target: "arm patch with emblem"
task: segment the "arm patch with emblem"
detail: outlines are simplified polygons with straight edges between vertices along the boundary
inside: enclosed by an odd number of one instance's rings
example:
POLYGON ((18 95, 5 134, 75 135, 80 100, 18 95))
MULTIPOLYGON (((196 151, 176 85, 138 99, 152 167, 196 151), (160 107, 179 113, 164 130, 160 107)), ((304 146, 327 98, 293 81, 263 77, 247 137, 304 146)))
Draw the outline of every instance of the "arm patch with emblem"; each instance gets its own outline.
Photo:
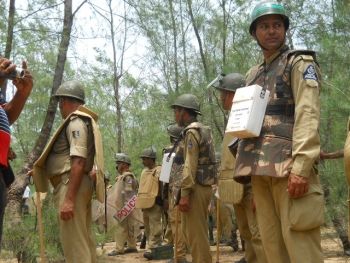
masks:
POLYGON ((303 74, 303 79, 306 80, 308 79, 315 80, 317 81, 318 79, 315 67, 313 66, 315 65, 310 64, 306 69, 303 74))
POLYGON ((72 131, 72 134, 73 138, 79 138, 80 136, 80 131, 79 130, 76 130, 72 131))

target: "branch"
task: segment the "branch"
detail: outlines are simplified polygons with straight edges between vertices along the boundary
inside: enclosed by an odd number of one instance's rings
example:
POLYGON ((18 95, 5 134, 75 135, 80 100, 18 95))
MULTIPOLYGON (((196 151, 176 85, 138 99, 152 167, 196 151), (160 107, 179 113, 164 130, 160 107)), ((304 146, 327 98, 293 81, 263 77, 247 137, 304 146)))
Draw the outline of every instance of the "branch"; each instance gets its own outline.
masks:
POLYGON ((88 0, 84 0, 76 9, 73 13, 72 15, 74 18, 75 15, 79 10, 87 1, 88 0))
POLYGON ((336 159, 343 158, 344 156, 344 150, 340 150, 333 152, 328 153, 321 150, 320 154, 320 158, 321 160, 330 159, 336 159))

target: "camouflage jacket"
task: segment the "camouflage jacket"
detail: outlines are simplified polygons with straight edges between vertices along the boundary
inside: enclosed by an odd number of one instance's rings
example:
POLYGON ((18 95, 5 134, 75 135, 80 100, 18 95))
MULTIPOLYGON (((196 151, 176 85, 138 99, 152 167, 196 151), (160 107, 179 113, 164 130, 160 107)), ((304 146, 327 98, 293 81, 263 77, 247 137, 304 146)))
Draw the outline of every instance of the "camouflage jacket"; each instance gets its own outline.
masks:
MULTIPOLYGON (((246 80, 247 85, 257 84, 270 91, 270 97, 266 111, 262 129, 259 137, 244 139, 240 141, 238 148, 235 170, 235 180, 244 183, 250 182, 250 175, 257 175, 279 177, 283 177, 288 176, 292 168, 293 160, 292 153, 294 124, 295 122, 295 100, 293 96, 293 90, 291 86, 291 73, 295 64, 296 57, 301 58, 305 55, 311 59, 314 70, 316 67, 316 72, 311 72, 310 76, 317 79, 319 75, 318 67, 314 62, 315 53, 311 51, 302 51, 290 50, 287 46, 283 46, 270 63, 263 63, 254 67, 248 72, 246 80)), ((303 74, 296 77, 303 77, 303 74)))
POLYGON ((212 135, 210 127, 204 125, 198 122, 192 122, 183 130, 184 144, 184 157, 185 161, 183 174, 182 189, 190 189, 194 183, 207 186, 212 185, 216 183, 217 174, 216 169, 216 163, 214 147, 212 135), (193 168, 197 165, 196 169, 193 168))

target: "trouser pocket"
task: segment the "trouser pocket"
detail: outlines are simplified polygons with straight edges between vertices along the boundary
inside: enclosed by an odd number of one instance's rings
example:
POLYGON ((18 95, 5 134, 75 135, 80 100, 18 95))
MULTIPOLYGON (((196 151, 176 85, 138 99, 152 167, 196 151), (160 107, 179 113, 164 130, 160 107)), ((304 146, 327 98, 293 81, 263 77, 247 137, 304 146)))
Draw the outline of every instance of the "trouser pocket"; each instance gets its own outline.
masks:
POLYGON ((316 228, 320 226, 324 223, 324 198, 323 191, 321 185, 317 184, 312 184, 309 186, 309 190, 303 197, 294 199, 290 198, 289 203, 289 214, 290 226, 291 230, 298 231, 305 231, 310 230, 316 228))

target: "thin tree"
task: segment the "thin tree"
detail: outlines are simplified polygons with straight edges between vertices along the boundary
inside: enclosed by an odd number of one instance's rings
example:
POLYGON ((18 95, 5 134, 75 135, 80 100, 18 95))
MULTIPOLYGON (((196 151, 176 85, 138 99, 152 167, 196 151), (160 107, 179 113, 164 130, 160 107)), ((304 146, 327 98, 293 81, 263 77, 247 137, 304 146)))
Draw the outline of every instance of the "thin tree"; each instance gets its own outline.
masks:
MULTIPOLYGON (((29 182, 28 172, 32 169, 33 164, 40 155, 48 141, 53 125, 57 108, 57 101, 52 95, 48 105, 46 116, 40 133, 31 152, 27 157, 23 167, 16 177, 15 181, 11 186, 8 193, 8 202, 7 211, 11 216, 12 219, 20 217, 21 207, 22 196, 25 188, 29 182)), ((66 0, 64 3, 64 10, 63 29, 61 34, 61 38, 59 46, 55 71, 54 77, 51 89, 51 94, 54 95, 62 81, 63 77, 64 69, 67 58, 68 47, 69 47, 74 16, 76 13, 86 1, 83 1, 73 13, 72 10, 72 0, 66 0)))

